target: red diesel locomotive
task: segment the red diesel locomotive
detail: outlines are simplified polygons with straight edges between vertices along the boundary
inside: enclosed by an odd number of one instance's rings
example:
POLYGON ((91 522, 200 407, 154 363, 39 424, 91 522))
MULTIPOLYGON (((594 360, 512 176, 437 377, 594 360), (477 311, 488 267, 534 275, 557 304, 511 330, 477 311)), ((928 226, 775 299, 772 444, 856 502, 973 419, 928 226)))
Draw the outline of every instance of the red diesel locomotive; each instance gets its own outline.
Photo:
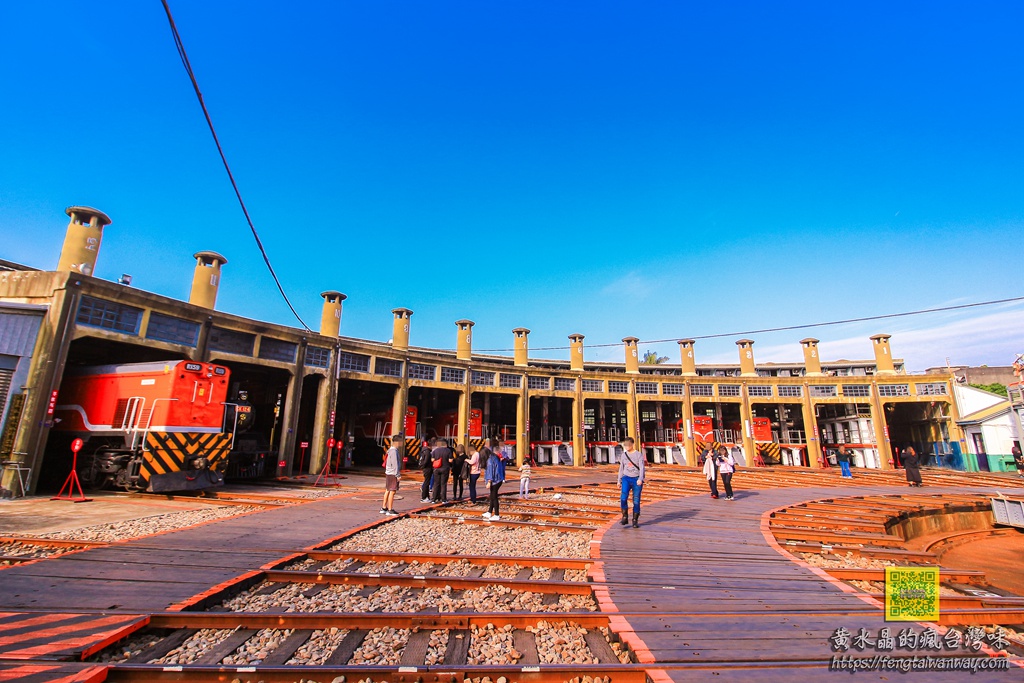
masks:
POLYGON ((71 368, 66 372, 60 389, 54 430, 82 438, 86 442, 79 459, 80 476, 87 486, 113 485, 128 489, 158 492, 202 489, 223 484, 223 473, 232 442, 233 424, 225 424, 229 374, 228 367, 187 360, 71 368))

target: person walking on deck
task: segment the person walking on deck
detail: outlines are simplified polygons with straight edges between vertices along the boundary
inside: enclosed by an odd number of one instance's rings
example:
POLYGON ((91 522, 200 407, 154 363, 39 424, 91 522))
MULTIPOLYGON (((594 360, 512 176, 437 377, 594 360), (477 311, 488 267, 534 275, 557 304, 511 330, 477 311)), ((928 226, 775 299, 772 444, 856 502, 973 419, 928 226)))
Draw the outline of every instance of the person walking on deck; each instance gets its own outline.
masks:
POLYGON ((709 484, 712 499, 719 499, 719 494, 717 485, 718 469, 713 452, 709 449, 705 449, 702 453, 701 457, 703 460, 703 472, 709 484))
POLYGON ((634 450, 635 443, 633 437, 626 437, 622 443, 623 453, 619 460, 618 483, 621 489, 620 504, 622 515, 621 524, 625 526, 629 523, 627 502, 631 491, 633 504, 632 527, 639 528, 638 520, 640 515, 640 501, 645 475, 646 457, 641 453, 634 450))

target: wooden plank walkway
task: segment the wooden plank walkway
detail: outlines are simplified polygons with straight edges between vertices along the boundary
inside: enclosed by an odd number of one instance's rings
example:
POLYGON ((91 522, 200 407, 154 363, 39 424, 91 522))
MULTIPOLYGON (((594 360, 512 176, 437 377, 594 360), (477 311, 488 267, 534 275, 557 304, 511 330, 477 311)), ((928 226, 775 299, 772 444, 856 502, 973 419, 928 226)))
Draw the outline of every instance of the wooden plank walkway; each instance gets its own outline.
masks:
MULTIPOLYGON (((891 487, 851 488, 794 488, 737 492, 735 502, 696 495, 644 505, 640 530, 614 524, 601 538, 600 553, 610 598, 620 613, 650 613, 651 617, 631 616, 625 619, 656 661, 668 665, 664 672, 671 680, 683 682, 722 680, 727 675, 731 681, 791 681, 797 676, 826 672, 833 652, 828 638, 841 626, 856 634, 862 627, 875 634, 885 626, 895 633, 909 624, 883 621, 882 611, 786 558, 771 546, 761 531, 762 514, 773 509, 809 500, 874 494, 899 495, 904 489, 891 487)), ((963 680, 964 672, 927 672, 929 683, 963 680)), ((892 680, 898 671, 859 672, 858 680, 892 680)), ((1011 667, 1011 671, 987 673, 992 677, 1019 677, 1021 670, 1011 667)), ((911 651, 895 651, 894 656, 914 655, 911 651)), ((944 488, 934 493, 955 492, 944 488)))

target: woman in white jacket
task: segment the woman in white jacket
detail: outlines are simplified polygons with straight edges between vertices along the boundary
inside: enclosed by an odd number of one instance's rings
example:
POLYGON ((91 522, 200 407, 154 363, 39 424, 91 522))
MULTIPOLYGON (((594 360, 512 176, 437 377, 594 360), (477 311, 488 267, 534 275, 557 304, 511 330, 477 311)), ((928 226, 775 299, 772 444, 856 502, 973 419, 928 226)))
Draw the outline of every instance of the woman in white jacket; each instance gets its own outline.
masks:
POLYGON ((725 490, 727 500, 733 500, 733 492, 731 482, 733 474, 736 469, 736 462, 734 458, 725 446, 719 447, 716 460, 722 479, 725 490))
POLYGON ((716 465, 714 452, 709 449, 705 449, 701 455, 704 460, 703 472, 708 481, 711 492, 711 497, 718 500, 719 494, 717 484, 718 469, 716 465))

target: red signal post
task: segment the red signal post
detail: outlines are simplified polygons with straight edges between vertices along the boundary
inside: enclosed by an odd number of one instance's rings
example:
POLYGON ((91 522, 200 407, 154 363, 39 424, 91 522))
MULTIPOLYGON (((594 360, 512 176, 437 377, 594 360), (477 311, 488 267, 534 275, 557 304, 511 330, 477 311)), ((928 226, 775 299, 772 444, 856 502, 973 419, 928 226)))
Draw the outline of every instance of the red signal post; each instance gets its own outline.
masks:
POLYGON ((314 487, 320 484, 322 478, 325 486, 328 485, 328 479, 333 476, 331 472, 332 456, 335 443, 335 439, 332 437, 328 439, 327 446, 327 453, 324 466, 313 484, 314 487))
POLYGON ((69 475, 57 496, 50 499, 53 500, 68 500, 75 503, 88 502, 93 499, 85 497, 85 496, 77 474, 77 455, 83 446, 83 440, 80 438, 75 438, 71 445, 71 449, 73 453, 73 463, 71 471, 69 475), (78 497, 73 496, 76 486, 78 491, 78 497), (65 495, 65 488, 67 492, 65 495))

